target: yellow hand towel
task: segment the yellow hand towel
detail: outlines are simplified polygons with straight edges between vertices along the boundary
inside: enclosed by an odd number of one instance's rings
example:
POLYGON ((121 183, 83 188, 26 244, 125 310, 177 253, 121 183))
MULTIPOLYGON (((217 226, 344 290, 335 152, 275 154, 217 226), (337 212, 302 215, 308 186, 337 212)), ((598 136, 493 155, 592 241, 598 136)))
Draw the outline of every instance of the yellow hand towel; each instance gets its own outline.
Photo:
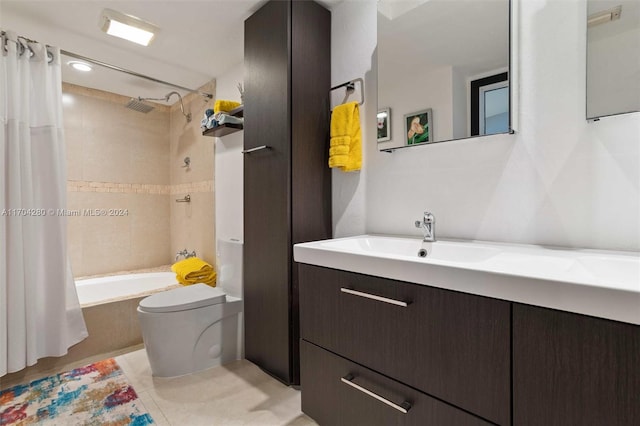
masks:
POLYGON ((334 167, 340 167, 344 165, 348 164, 349 158, 349 153, 351 137, 347 136, 343 136, 341 137, 335 137, 331 138, 330 144, 329 157, 329 166, 333 168, 334 167))
POLYGON ((192 257, 178 262, 172 265, 171 270, 176 273, 176 278, 178 282, 184 285, 189 285, 197 283, 204 283, 215 287, 216 279, 216 272, 212 265, 196 257, 192 257))
POLYGON ((216 114, 220 112, 228 112, 240 106, 241 105, 239 102, 227 100, 216 100, 214 104, 214 113, 216 114))
POLYGON ((331 119, 331 135, 329 157, 329 167, 334 168, 339 168, 343 171, 347 172, 360 170, 362 161, 362 152, 361 133, 359 111, 359 106, 357 102, 345 103, 334 108, 331 119))

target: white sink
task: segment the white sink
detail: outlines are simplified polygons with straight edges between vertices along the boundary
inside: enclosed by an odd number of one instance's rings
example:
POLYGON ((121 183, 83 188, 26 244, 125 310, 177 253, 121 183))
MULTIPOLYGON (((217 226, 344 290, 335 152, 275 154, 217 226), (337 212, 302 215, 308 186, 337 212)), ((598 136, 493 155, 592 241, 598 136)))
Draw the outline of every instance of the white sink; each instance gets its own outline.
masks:
POLYGON ((303 243, 294 245, 294 259, 298 262, 448 289, 632 323, 640 325, 640 257, 639 253, 611 252, 591 250, 552 248, 537 246, 474 241, 457 241, 443 240, 425 244, 420 238, 376 235, 360 236, 303 243), (422 248, 427 251, 426 257, 419 257, 418 253, 422 248))
POLYGON ((418 259, 422 257, 451 262, 478 262, 486 260, 500 253, 498 249, 477 243, 473 244, 447 241, 425 242, 417 238, 408 238, 388 236, 379 236, 367 235, 362 237, 320 241, 319 244, 324 248, 373 256, 404 256, 418 259), (426 250, 426 256, 419 256, 419 250, 426 250))
POLYGON ((331 250, 343 251, 367 255, 374 255, 384 256, 388 255, 395 256, 416 256, 421 245, 421 240, 417 239, 388 237, 384 236, 370 236, 367 235, 356 238, 349 238, 325 240, 317 242, 317 246, 331 250))
MULTIPOLYGON (((485 265, 488 270, 499 273, 554 279, 570 279, 572 270, 576 265, 576 260, 572 258, 562 257, 537 253, 524 253, 521 251, 505 251, 498 255, 485 265)), ((587 271, 581 271, 573 270, 573 273, 579 273, 579 279, 585 280, 584 273, 587 271)))
POLYGON ((594 255, 589 257, 581 257, 577 259, 578 265, 586 270, 598 281, 611 283, 622 287, 626 286, 631 290, 637 290, 640 285, 640 264, 637 259, 631 256, 625 257, 621 256, 617 257, 603 257, 594 255))

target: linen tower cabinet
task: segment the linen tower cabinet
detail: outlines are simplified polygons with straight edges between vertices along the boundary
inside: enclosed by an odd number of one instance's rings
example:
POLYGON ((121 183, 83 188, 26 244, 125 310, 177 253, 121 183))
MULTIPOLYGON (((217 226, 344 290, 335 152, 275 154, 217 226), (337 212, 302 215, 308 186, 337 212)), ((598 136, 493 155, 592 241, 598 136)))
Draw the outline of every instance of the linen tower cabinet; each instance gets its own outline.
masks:
POLYGON ((293 243, 331 238, 331 175, 328 166, 331 14, 323 6, 311 1, 269 1, 245 21, 244 168, 244 276, 245 350, 246 358, 286 384, 299 384, 299 327, 297 267, 293 260, 293 243))

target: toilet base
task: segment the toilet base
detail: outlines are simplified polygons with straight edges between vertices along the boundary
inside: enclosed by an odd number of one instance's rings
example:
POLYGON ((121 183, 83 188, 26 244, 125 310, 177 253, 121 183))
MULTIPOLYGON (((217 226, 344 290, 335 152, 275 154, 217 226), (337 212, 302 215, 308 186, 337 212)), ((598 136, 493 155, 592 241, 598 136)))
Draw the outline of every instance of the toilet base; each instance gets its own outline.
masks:
POLYGON ((145 348, 154 377, 176 377, 200 371, 240 359, 241 355, 239 341, 241 322, 242 300, 227 296, 227 302, 188 311, 161 313, 144 312, 138 307, 138 316, 140 321, 145 348))

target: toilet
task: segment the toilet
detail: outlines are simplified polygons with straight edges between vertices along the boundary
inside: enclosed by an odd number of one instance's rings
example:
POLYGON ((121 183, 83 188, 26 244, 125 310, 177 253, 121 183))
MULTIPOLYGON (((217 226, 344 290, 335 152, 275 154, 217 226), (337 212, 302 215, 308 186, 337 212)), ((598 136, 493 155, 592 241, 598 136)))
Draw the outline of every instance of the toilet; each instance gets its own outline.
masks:
POLYGON ((242 242, 238 240, 218 241, 217 288, 202 284, 196 284, 154 294, 141 300, 137 308, 144 344, 154 377, 173 377, 192 373, 240 359, 242 354, 242 242))

